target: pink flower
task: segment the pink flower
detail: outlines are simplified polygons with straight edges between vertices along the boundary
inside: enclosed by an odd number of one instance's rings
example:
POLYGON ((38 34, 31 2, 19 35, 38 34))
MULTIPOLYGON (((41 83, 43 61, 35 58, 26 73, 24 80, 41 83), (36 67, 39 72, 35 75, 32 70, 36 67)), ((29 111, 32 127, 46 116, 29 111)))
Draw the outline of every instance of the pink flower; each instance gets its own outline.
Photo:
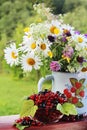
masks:
POLYGON ((61 67, 59 63, 58 65, 58 61, 52 61, 50 64, 50 69, 53 71, 59 71, 61 67))
POLYGON ((74 51, 72 47, 67 45, 63 51, 63 55, 66 57, 72 58, 70 57, 73 55, 74 51))

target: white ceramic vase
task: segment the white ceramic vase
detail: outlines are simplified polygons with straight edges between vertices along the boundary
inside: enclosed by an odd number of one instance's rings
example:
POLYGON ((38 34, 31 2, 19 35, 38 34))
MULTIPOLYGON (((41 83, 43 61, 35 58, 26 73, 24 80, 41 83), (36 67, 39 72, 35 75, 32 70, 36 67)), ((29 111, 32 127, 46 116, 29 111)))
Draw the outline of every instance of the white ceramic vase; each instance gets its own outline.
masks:
MULTIPOLYGON (((69 88, 69 90, 72 86, 70 80, 70 78, 76 78, 79 82, 80 79, 85 78, 86 79, 84 85, 87 86, 87 78, 84 74, 84 77, 81 77, 77 74, 79 73, 71 73, 57 72, 52 72, 52 74, 51 75, 47 75, 47 76, 41 78, 38 83, 38 92, 42 90, 43 83, 47 80, 52 80, 52 92, 60 91, 62 94, 65 88, 69 88)), ((87 115, 87 89, 85 89, 85 96, 82 101, 84 105, 85 106, 81 108, 77 108, 79 114, 84 113, 86 113, 87 115)))

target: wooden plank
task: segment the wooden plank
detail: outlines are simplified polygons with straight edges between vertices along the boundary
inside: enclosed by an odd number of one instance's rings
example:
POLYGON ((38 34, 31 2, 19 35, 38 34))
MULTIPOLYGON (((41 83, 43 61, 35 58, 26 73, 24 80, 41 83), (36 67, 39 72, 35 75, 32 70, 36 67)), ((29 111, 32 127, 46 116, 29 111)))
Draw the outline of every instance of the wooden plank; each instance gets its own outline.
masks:
MULTIPOLYGON (((74 122, 68 123, 59 123, 47 125, 34 127, 27 128, 24 130, 87 130, 87 119, 83 120, 85 121, 74 122)), ((15 120, 19 118, 19 115, 13 115, 9 116, 1 116, 0 119, 0 130, 19 130, 13 126, 13 125, 15 121, 15 120)))

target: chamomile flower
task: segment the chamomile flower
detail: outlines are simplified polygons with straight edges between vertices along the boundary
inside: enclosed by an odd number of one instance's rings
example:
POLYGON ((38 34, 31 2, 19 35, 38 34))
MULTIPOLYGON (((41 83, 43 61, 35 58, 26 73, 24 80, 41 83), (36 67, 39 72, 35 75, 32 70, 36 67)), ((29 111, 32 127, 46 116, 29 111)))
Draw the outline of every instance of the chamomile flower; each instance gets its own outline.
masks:
POLYGON ((83 47, 87 46, 87 40, 85 36, 81 34, 75 34, 77 35, 73 35, 72 39, 76 42, 76 46, 79 47, 85 48, 83 47))
POLYGON ((5 55, 4 56, 7 62, 7 64, 11 65, 9 66, 18 65, 19 62, 18 57, 18 49, 16 48, 16 44, 14 43, 12 44, 8 47, 6 47, 6 49, 4 51, 5 55))
POLYGON ((29 37, 28 41, 23 41, 22 45, 21 43, 20 46, 20 50, 24 51, 25 52, 32 52, 33 50, 33 52, 37 50, 37 46, 38 48, 36 41, 32 38, 34 37, 30 38, 29 37))
POLYGON ((58 36, 62 34, 62 32, 61 23, 56 20, 55 22, 53 19, 49 27, 49 29, 51 34, 54 35, 58 36))
POLYGON ((47 57, 48 55, 49 50, 50 52, 50 47, 49 49, 50 45, 49 41, 45 39, 46 40, 39 39, 37 43, 38 43, 40 53, 44 56, 47 57))
POLYGON ((25 55, 23 54, 21 58, 21 63, 22 69, 26 72, 28 72, 32 71, 33 68, 36 70, 40 69, 40 67, 42 64, 40 57, 39 58, 36 54, 35 56, 34 53, 28 53, 25 55))
POLYGON ((68 36, 69 35, 70 36, 74 34, 74 27, 73 27, 68 24, 63 24, 62 27, 63 33, 67 35, 68 36))

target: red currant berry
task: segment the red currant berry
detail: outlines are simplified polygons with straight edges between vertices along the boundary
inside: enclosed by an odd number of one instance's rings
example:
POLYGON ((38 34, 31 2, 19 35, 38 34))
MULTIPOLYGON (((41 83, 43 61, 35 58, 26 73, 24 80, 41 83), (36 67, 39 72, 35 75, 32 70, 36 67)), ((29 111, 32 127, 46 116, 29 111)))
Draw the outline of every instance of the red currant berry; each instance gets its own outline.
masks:
POLYGON ((18 119, 17 118, 16 123, 20 123, 22 121, 21 117, 20 119, 18 119))
POLYGON ((78 103, 78 98, 76 97, 72 97, 72 103, 74 104, 78 103))
POLYGON ((78 82, 76 82, 75 85, 76 88, 78 89, 82 87, 82 83, 78 82))
POLYGON ((70 91, 73 93, 77 90, 76 89, 75 87, 72 87, 70 91))
POLYGON ((31 94, 30 99, 34 101, 35 99, 35 95, 32 95, 31 94))
POLYGON ((84 97, 84 93, 85 94, 83 90, 79 92, 79 95, 82 97, 84 97))
POLYGON ((72 96, 72 95, 69 91, 66 95, 67 98, 71 98, 72 96))

